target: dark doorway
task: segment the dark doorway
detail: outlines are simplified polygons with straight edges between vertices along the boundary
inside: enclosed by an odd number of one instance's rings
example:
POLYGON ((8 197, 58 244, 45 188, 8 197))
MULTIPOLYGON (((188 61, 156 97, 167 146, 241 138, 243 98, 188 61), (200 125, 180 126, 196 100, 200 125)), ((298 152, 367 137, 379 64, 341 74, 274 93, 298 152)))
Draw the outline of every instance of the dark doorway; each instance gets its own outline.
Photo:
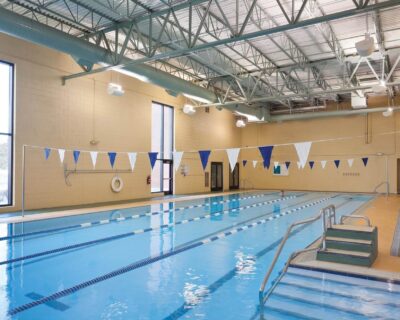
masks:
POLYGON ((223 163, 221 162, 212 162, 211 165, 211 191, 223 191, 223 163))
POLYGON ((229 188, 230 190, 239 189, 239 165, 237 162, 233 171, 230 171, 229 180, 229 188))
POLYGON ((162 160, 163 164, 163 187, 162 189, 165 195, 169 195, 173 194, 173 161, 171 160, 162 160))

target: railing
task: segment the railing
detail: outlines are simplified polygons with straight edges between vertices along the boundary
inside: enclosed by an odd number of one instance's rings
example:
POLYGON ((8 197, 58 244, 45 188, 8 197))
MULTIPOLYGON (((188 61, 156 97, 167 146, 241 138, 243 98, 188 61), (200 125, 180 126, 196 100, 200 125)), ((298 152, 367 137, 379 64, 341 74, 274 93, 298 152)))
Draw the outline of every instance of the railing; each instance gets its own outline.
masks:
POLYGON ((388 181, 384 181, 382 182, 375 187, 374 192, 374 193, 378 193, 378 191, 377 191, 382 185, 386 185, 386 196, 390 195, 389 194, 389 190, 390 188, 389 183, 388 181))
POLYGON ((343 215, 340 220, 340 224, 344 224, 344 220, 354 219, 354 220, 358 219, 359 220, 364 220, 366 222, 367 226, 371 226, 370 219, 368 217, 361 215, 343 215))
POLYGON ((323 229, 324 231, 322 237, 322 249, 326 248, 325 236, 327 228, 332 226, 332 220, 334 225, 336 222, 336 211, 334 205, 330 205, 320 210, 320 213, 314 217, 300 221, 292 223, 286 232, 279 246, 272 262, 268 270, 260 287, 259 292, 259 299, 261 306, 263 306, 277 284, 287 270, 292 259, 298 255, 298 254, 310 251, 316 250, 319 248, 309 248, 292 253, 287 262, 280 276, 274 284, 270 289, 266 295, 264 295, 265 288, 271 275, 273 271, 284 246, 289 238, 291 233, 294 228, 300 225, 312 223, 318 220, 322 217, 323 223, 323 229))

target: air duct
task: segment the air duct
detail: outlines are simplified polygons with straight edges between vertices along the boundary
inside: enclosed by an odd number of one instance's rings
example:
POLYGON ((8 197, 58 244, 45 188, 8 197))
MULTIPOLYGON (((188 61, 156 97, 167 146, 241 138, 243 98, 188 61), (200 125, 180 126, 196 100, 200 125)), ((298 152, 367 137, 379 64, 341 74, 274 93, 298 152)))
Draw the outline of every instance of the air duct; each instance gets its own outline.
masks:
MULTIPOLYGON (((86 41, 70 35, 5 9, 0 7, 0 32, 30 42, 51 48, 73 56, 75 60, 85 62, 85 65, 90 64, 113 65, 113 56, 104 49, 102 49, 86 41)), ((136 64, 123 67, 122 70, 135 74, 151 83, 172 91, 188 96, 197 97, 203 100, 213 102, 217 102, 217 97, 213 92, 195 85, 191 83, 162 71, 143 64, 136 64)), ((127 64, 134 62, 132 59, 123 58, 122 63, 127 64)))

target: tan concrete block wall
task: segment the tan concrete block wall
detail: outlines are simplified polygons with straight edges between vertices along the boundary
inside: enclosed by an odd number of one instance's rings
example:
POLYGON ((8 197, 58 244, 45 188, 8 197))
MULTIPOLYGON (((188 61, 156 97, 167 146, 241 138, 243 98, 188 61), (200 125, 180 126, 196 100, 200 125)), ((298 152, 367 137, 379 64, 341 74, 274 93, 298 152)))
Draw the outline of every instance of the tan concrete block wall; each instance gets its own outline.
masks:
MULTIPOLYGON (((212 110, 210 115, 201 110, 193 118, 182 114, 181 108, 186 101, 181 97, 175 98, 167 94, 164 89, 126 76, 110 72, 84 77, 67 82, 65 86, 61 86, 61 76, 81 71, 70 56, 0 34, 0 59, 14 63, 16 72, 15 98, 15 139, 14 208, 0 208, 0 213, 19 209, 21 205, 21 190, 22 148, 23 144, 83 150, 124 151, 136 151, 149 152, 151 147, 151 108, 152 100, 175 107, 176 150, 185 150, 232 146, 240 143, 240 136, 234 125, 234 118, 230 112, 212 110), (110 81, 122 83, 126 94, 121 97, 109 96, 106 91, 107 86, 110 81), (96 139, 100 141, 97 146, 91 146, 90 141, 94 138, 93 131, 96 139)), ((88 174, 74 175, 70 177, 71 186, 65 185, 63 169, 56 153, 52 153, 49 161, 44 161, 43 151, 28 148, 26 160, 26 208, 31 209, 63 206, 151 197, 150 186, 146 184, 146 177, 151 173, 147 154, 139 155, 134 173, 121 175, 125 186, 122 192, 116 194, 111 191, 110 184, 113 174, 88 174)), ((175 189, 177 193, 192 193, 208 191, 204 186, 204 176, 198 156, 194 155, 190 175, 184 178, 177 173, 175 189)), ((92 169, 89 153, 82 154, 77 169, 92 169)), ((116 169, 129 169, 129 163, 126 154, 117 156, 116 169)), ((98 169, 110 169, 108 158, 106 154, 98 157, 98 169)), ((65 162, 69 168, 74 168, 72 154, 67 152, 65 162)), ((193 155, 187 154, 183 160, 188 162, 193 155)), ((222 157, 225 162, 228 158, 222 157)))

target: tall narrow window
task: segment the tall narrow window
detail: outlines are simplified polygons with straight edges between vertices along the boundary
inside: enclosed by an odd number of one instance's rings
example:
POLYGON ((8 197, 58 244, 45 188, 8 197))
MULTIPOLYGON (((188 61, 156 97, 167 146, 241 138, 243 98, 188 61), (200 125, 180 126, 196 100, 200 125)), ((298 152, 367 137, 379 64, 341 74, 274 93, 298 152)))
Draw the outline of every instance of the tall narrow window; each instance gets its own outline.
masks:
POLYGON ((0 206, 8 206, 12 204, 12 165, 13 143, 13 65, 0 61, 0 206))
POLYGON ((163 192, 166 194, 172 194, 173 182, 173 162, 172 156, 174 137, 174 111, 172 107, 167 106, 157 103, 153 103, 152 108, 152 151, 158 152, 158 157, 152 172, 151 187, 152 192, 163 192))

